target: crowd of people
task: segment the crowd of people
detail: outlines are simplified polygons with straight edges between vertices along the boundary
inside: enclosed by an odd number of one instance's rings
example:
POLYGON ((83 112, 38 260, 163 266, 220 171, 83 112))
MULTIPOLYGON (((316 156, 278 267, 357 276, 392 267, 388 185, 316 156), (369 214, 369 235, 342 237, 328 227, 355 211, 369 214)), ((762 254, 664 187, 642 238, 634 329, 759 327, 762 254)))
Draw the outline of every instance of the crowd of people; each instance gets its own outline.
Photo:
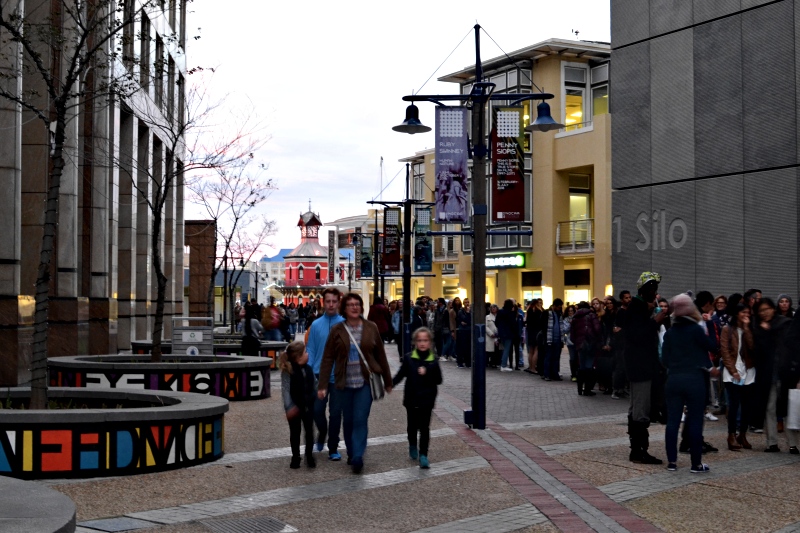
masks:
MULTIPOLYGON (((798 430, 782 426, 788 412, 789 392, 800 382, 800 316, 796 316, 791 297, 782 293, 773 301, 755 288, 739 294, 713 296, 709 291, 680 294, 668 300, 658 293, 661 277, 652 271, 641 274, 635 295, 628 291, 571 305, 556 298, 546 310, 541 299, 530 300, 525 308, 511 298, 499 305, 486 303, 486 366, 503 372, 524 371, 546 382, 572 380, 583 398, 603 394, 617 400, 629 398, 628 430, 631 462, 662 465, 662 461, 649 453, 649 428, 652 422, 666 424, 665 443, 668 470, 677 470, 678 452, 690 454, 690 472, 700 473, 711 470, 701 456, 719 450, 703 439, 703 422, 727 414, 727 447, 734 451, 753 449, 747 438, 747 432, 765 432, 768 453, 779 452, 778 433, 786 431, 790 454, 798 454, 798 430), (562 351, 569 360, 569 377, 560 373, 562 351), (678 444, 681 422, 684 428, 678 444)), ((457 368, 469 368, 473 363, 470 337, 475 310, 468 299, 419 298, 411 310, 412 348, 400 356, 401 370, 392 378, 383 344, 401 341, 402 303, 376 299, 366 314, 360 296, 351 293, 342 298, 336 289, 327 289, 322 301, 303 307, 308 329, 305 352, 315 381, 316 398, 306 406, 319 432, 314 445, 321 452, 327 443, 330 460, 340 460, 338 438, 343 419, 348 462, 356 472, 362 470, 370 402, 364 379, 371 371, 382 375, 387 390, 406 378, 404 405, 408 411, 409 455, 427 469, 430 415, 441 378, 440 361, 454 361, 457 368), (358 346, 368 355, 366 364, 359 362, 358 346)), ((259 329, 259 321, 244 321, 244 331, 259 329)), ((303 358, 296 357, 298 348, 292 348, 289 359, 302 365, 303 358)), ((298 446, 300 429, 307 419, 293 423, 298 446)), ((287 414, 300 401, 287 401, 287 414)), ((289 362, 284 368, 297 372, 289 362)), ((292 464, 299 466, 299 453, 292 464)))

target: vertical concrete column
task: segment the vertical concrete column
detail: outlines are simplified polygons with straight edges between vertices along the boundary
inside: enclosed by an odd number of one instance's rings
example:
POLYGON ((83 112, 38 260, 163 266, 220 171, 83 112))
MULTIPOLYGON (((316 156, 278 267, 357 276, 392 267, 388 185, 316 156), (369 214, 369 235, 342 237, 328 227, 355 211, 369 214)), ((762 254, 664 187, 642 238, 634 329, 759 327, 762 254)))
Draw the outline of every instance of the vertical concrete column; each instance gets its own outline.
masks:
MULTIPOLYGON (((593 295, 598 296, 605 293, 605 286, 612 284, 612 271, 610 258, 612 253, 612 227, 613 223, 611 175, 611 114, 605 114, 594 117, 595 134, 605 141, 601 149, 604 156, 601 163, 594 166, 594 171, 592 188, 594 204, 593 214, 595 222, 592 228, 595 246, 593 280, 593 295)), ((614 287, 615 298, 623 287, 614 287)))
POLYGON ((136 254, 137 232, 137 191, 134 185, 136 177, 138 146, 138 132, 137 119, 130 113, 121 111, 119 123, 119 163, 117 167, 119 175, 118 267, 118 349, 123 350, 129 349, 136 333, 136 300, 137 258, 136 254))
POLYGON ((150 239, 152 229, 150 217, 150 210, 146 201, 152 199, 151 165, 152 139, 148 128, 140 124, 138 130, 137 158, 135 179, 137 184, 136 199, 136 235, 135 252, 136 270, 135 283, 136 291, 135 308, 136 322, 135 337, 139 340, 151 339, 152 331, 150 316, 151 274, 152 269, 150 239))
MULTIPOLYGON (((6 230, 0 235, 0 347, 0 385, 11 386, 27 383, 30 378, 29 366, 31 357, 31 346, 33 307, 32 289, 27 296, 20 295, 21 236, 22 184, 21 152, 22 120, 21 107, 4 99, 0 99, 0 129, 3 133, 3 139, 0 143, 0 226, 6 230)), ((5 90, 18 94, 22 88, 22 79, 18 71, 21 61, 21 47, 14 42, 0 48, 0 55, 9 59, 0 66, 0 82, 5 90)), ((0 5, 6 17, 9 5, 0 5)), ((24 10, 24 2, 19 2, 19 8, 24 10)))

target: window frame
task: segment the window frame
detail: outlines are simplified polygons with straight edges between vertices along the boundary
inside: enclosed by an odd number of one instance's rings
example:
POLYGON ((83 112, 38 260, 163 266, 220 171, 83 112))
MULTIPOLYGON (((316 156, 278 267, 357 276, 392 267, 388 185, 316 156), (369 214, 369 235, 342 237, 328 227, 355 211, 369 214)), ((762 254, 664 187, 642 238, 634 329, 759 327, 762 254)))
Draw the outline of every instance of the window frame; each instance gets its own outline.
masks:
POLYGON ((555 136, 557 138, 593 131, 593 120, 586 121, 586 117, 592 117, 591 86, 591 66, 587 63, 578 62, 562 61, 560 66, 561 72, 561 106, 560 113, 561 123, 565 125, 555 136), (571 126, 566 126, 566 92, 568 88, 581 89, 583 92, 582 118, 581 116, 583 126, 578 128, 571 126), (583 70, 585 74, 583 86, 574 82, 567 82, 565 77, 567 68, 575 68, 583 70), (566 129, 568 127, 573 129, 566 129))

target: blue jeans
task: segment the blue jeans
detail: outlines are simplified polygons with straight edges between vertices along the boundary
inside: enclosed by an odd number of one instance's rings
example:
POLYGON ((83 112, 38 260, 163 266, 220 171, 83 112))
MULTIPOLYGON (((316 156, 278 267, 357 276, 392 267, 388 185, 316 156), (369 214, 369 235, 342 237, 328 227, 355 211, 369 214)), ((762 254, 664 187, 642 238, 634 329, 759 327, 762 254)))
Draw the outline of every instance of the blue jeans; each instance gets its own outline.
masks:
POLYGON ((289 323, 289 331, 291 336, 293 337, 295 336, 297 327, 296 324, 289 323))
POLYGON ((684 404, 687 408, 685 421, 690 445, 691 466, 701 465, 703 419, 707 395, 704 377, 699 370, 693 374, 685 374, 669 375, 665 387, 665 400, 667 408, 667 425, 665 433, 665 444, 668 462, 675 463, 678 455, 677 442, 684 404))
POLYGON ((544 365, 544 372, 546 377, 553 378, 558 377, 560 368, 560 355, 562 348, 562 344, 558 342, 546 345, 546 351, 544 365))
POLYGON ((453 357, 455 348, 455 341, 452 337, 452 334, 448 332, 445 337, 443 344, 443 352, 446 357, 453 357))
POLYGON ((325 442, 326 433, 328 437, 327 443, 329 454, 337 450, 339 442, 339 434, 341 426, 342 416, 342 409, 340 399, 341 391, 336 390, 333 383, 329 383, 325 398, 321 400, 317 398, 314 403, 314 420, 319 432, 317 442, 321 444, 325 442), (326 408, 330 399, 330 426, 326 415, 326 408))
POLYGON ((514 340, 509 338, 503 340, 503 352, 501 360, 501 367, 508 367, 509 356, 513 348, 514 340))
POLYGON ((346 388, 342 390, 337 390, 336 394, 339 398, 343 419, 344 438, 348 457, 353 461, 363 458, 368 438, 368 420, 372 403, 372 396, 369 384, 365 383, 360 389, 346 388))

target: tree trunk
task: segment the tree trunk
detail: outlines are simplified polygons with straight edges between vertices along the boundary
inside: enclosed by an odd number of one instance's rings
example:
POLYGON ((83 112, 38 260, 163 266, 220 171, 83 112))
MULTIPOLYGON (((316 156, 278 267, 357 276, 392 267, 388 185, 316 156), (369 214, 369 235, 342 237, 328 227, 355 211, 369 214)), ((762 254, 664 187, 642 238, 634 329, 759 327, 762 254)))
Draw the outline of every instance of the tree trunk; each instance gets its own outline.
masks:
POLYGON ((48 385, 47 366, 47 343, 49 296, 51 276, 50 265, 55 243, 58 214, 60 182, 64 166, 63 151, 65 136, 65 118, 59 114, 56 125, 55 143, 49 187, 47 195, 45 217, 35 291, 35 307, 33 345, 31 365, 31 409, 44 409, 47 405, 47 389, 48 385))
POLYGON ((161 256, 159 242, 161 230, 161 216, 162 212, 161 199, 161 191, 157 191, 154 199, 153 220, 151 243, 153 262, 157 283, 157 295, 156 308, 154 319, 152 342, 151 362, 161 362, 162 358, 162 346, 163 324, 167 278, 163 273, 161 265, 161 256))

